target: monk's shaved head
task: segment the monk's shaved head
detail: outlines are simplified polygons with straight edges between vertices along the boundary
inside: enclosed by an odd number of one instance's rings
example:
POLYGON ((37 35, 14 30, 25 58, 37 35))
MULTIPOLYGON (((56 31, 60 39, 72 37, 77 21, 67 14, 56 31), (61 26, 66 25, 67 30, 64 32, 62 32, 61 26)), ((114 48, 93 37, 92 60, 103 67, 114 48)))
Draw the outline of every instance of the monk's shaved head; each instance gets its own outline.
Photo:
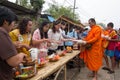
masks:
POLYGON ((91 27, 97 24, 96 23, 96 22, 94 18, 90 18, 88 22, 90 27, 91 27))
POLYGON ((89 21, 96 24, 96 22, 94 18, 90 18, 89 21))

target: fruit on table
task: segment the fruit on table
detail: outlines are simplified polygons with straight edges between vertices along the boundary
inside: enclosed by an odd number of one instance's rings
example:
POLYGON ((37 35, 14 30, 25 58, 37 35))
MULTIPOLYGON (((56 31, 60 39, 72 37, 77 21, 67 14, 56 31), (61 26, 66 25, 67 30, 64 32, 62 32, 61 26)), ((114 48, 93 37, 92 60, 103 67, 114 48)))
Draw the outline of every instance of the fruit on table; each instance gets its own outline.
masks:
POLYGON ((69 46, 66 47, 67 51, 71 51, 73 49, 69 46))
POLYGON ((59 55, 55 55, 54 59, 55 58, 56 59, 60 59, 60 56, 59 55))
POLYGON ((20 75, 20 73, 21 72, 17 71, 15 73, 16 77, 18 75, 20 75))
POLYGON ((62 56, 65 56, 66 52, 66 50, 65 50, 58 55, 62 56))
POLYGON ((66 50, 65 51, 64 49, 63 54, 66 54, 66 50))
POLYGON ((42 61, 39 65, 38 63, 38 67, 42 67, 46 64, 45 61, 42 61))
POLYGON ((40 61, 43 62, 46 60, 44 58, 40 58, 40 61))
POLYGON ((56 61, 60 59, 60 56, 58 55, 54 55, 54 57, 53 58, 49 58, 49 61, 56 61))

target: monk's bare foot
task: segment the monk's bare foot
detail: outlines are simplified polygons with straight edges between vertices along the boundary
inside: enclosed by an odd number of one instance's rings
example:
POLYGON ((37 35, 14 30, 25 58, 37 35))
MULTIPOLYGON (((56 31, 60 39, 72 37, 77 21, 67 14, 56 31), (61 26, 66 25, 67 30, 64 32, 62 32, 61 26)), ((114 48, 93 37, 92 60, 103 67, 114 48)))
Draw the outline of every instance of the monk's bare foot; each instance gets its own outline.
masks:
POLYGON ((97 80, 97 77, 95 77, 91 80, 97 80))

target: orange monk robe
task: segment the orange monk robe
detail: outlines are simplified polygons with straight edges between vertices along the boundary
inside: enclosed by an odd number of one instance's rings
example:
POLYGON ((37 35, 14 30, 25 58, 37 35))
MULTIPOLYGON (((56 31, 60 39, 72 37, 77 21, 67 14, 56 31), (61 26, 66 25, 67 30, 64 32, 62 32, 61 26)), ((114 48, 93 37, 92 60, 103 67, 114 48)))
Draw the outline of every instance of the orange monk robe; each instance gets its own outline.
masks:
POLYGON ((87 43, 91 43, 92 45, 91 49, 87 50, 86 50, 80 54, 80 58, 82 58, 89 69, 93 71, 98 71, 99 69, 102 65, 102 61, 103 57, 102 49, 101 45, 102 47, 102 40, 101 36, 102 30, 99 26, 95 25, 96 26, 92 26, 92 27, 85 39, 86 42, 87 40, 87 43))

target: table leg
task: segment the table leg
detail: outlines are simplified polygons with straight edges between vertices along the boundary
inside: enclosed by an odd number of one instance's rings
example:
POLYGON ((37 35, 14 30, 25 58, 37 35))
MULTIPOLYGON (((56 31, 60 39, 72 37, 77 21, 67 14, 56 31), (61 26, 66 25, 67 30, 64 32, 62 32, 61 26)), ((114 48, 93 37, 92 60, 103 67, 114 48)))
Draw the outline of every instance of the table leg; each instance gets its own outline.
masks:
POLYGON ((68 80, 66 79, 67 77, 67 72, 66 63, 64 66, 64 80, 68 80))
POLYGON ((57 79, 58 76, 65 66, 64 64, 58 71, 54 79, 54 80, 58 80, 57 79))

